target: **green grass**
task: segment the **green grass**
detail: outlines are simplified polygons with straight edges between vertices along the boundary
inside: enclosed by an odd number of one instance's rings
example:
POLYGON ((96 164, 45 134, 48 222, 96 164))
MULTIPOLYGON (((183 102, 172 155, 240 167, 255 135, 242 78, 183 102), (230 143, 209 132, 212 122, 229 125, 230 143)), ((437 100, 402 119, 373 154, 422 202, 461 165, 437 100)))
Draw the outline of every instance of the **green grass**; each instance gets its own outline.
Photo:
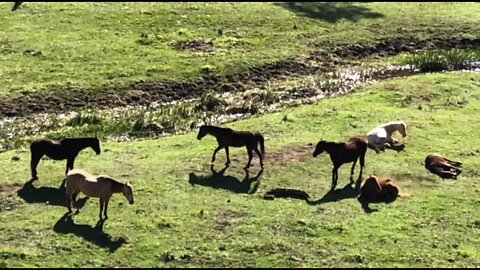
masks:
POLYGON ((42 3, 26 2, 15 12, 10 12, 11 3, 0 3, 0 73, 1 95, 15 95, 24 90, 54 90, 66 83, 88 88, 106 84, 124 83, 144 79, 170 79, 174 80, 199 77, 206 69, 222 75, 269 62, 305 54, 310 51, 326 49, 324 45, 314 45, 328 40, 335 44, 354 44, 360 42, 370 43, 380 39, 411 36, 421 39, 432 37, 474 37, 480 31, 480 3, 304 3, 297 7, 293 4, 255 3, 42 3), (199 38, 213 42, 213 52, 178 51, 172 47, 173 43, 199 38))
POLYGON ((454 49, 447 51, 432 51, 406 56, 403 61, 404 63, 412 66, 415 68, 417 68, 423 72, 435 72, 447 70, 450 71, 456 70, 467 69, 474 63, 480 61, 480 51, 476 50, 462 50, 454 49))
MULTIPOLYGON (((224 174, 228 177, 214 179, 210 185, 189 185, 189 173, 200 177, 210 175, 209 162, 216 141, 209 136, 198 142, 194 132, 160 139, 117 143, 102 142, 102 154, 96 157, 91 149, 81 152, 75 166, 96 174, 107 174, 133 183, 136 202, 131 206, 119 194, 112 198, 104 231, 113 241, 123 238, 126 242, 111 255, 106 248, 91 243, 99 233, 93 230, 98 214, 98 199, 89 198, 80 214, 74 217, 75 225, 62 223, 60 219, 67 209, 57 203, 62 194, 57 188, 63 178, 64 162, 42 160, 38 168, 40 180, 35 183, 36 190, 23 190, 23 198, 37 199, 38 203, 28 203, 15 193, 29 177, 29 152, 21 149, 0 153, 1 180, 0 201, 0 266, 91 267, 99 266, 190 267, 429 267, 480 267, 480 241, 477 236, 480 220, 478 212, 480 185, 477 180, 480 173, 480 142, 477 135, 480 104, 480 75, 473 73, 444 73, 423 75, 386 81, 360 89, 356 93, 233 123, 228 126, 238 129, 258 130, 265 134, 267 157, 294 145, 314 143, 321 139, 344 140, 349 136, 366 133, 378 124, 397 119, 407 121, 408 136, 399 140, 406 142, 406 151, 399 153, 389 151, 378 155, 368 150, 364 175, 372 173, 396 179, 402 192, 411 194, 410 198, 401 198, 389 205, 375 204, 376 212, 366 215, 354 198, 314 205, 298 200, 262 200, 261 195, 268 190, 281 187, 303 189, 315 200, 319 199, 330 189, 331 163, 326 153, 313 159, 308 152, 303 160, 280 163, 268 159, 255 194, 244 194, 256 184, 241 181, 245 176, 242 168, 247 161, 244 149, 230 150, 233 164, 224 174), (429 152, 437 152, 464 163, 464 171, 457 181, 443 181, 425 170, 422 163, 429 152), (176 260, 163 262, 171 254, 176 260), (47 197, 53 206, 46 204, 47 197), (16 155, 20 160, 11 160, 16 155)), ((340 168, 338 189, 348 184, 349 165, 340 168)), ((224 151, 219 151, 215 168, 220 171, 225 160, 224 151)), ((254 177, 258 171, 257 159, 249 177, 254 177)))

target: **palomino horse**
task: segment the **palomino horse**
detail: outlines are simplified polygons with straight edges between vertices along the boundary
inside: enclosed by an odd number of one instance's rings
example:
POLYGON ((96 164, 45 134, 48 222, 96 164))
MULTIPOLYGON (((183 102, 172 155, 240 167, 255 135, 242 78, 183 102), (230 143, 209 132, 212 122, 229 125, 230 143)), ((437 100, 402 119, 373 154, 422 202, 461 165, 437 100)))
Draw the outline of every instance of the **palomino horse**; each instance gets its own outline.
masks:
POLYGON ((378 177, 374 175, 370 175, 366 180, 360 190, 360 194, 357 200, 361 203, 363 210, 371 210, 368 206, 369 203, 374 203, 383 202, 388 203, 392 202, 399 196, 400 196, 398 187, 394 181, 390 179, 383 179, 378 177))
POLYGON ((93 176, 82 170, 74 169, 69 171, 67 175, 66 185, 67 205, 70 214, 72 205, 77 209, 77 214, 79 211, 76 200, 76 196, 81 192, 90 197, 96 197, 100 198, 100 211, 99 216, 102 221, 102 211, 106 220, 108 218, 107 211, 109 201, 113 193, 122 193, 131 205, 134 203, 133 191, 131 185, 128 183, 121 183, 111 177, 102 175, 98 176, 93 176))
POLYGON ((44 155, 45 155, 54 160, 62 160, 67 159, 66 169, 65 174, 74 167, 74 162, 79 152, 88 147, 91 147, 98 156, 101 152, 99 141, 95 135, 95 138, 67 138, 59 140, 54 140, 45 138, 36 140, 32 142, 30 147, 31 155, 31 168, 32 180, 38 179, 36 169, 39 162, 44 155))
POLYGON ((349 139, 346 143, 340 142, 331 142, 322 140, 317 144, 314 152, 312 157, 316 157, 324 151, 328 153, 333 164, 332 177, 332 185, 331 190, 334 190, 337 184, 338 176, 338 168, 345 163, 353 162, 353 165, 351 169, 350 181, 353 183, 354 168, 358 159, 360 160, 360 166, 361 166, 358 180, 361 180, 363 169, 365 165, 364 160, 365 156, 368 146, 368 142, 363 138, 358 137, 354 137, 349 139))
POLYGON ((264 137, 260 133, 256 133, 247 131, 235 131, 229 128, 224 128, 213 126, 208 125, 204 125, 200 127, 197 139, 200 140, 208 134, 212 135, 216 138, 218 143, 218 147, 214 151, 211 162, 214 163, 216 154, 220 149, 225 148, 227 159, 226 165, 230 165, 229 152, 229 147, 239 147, 246 146, 249 158, 248 164, 246 165, 245 169, 249 169, 253 155, 254 150, 260 159, 260 164, 263 169, 263 160, 265 152, 264 145, 264 137), (257 148, 260 143, 261 151, 257 148))
POLYGON ((461 169, 455 167, 461 167, 462 163, 457 161, 453 161, 446 158, 436 153, 432 153, 427 156, 425 160, 425 168, 430 171, 430 172, 439 176, 443 179, 447 178, 452 179, 456 179, 457 177, 462 171, 461 169))
POLYGON ((386 145, 390 148, 398 141, 393 138, 392 139, 392 135, 395 131, 399 131, 403 137, 407 136, 406 130, 406 126, 405 122, 401 121, 395 121, 385 124, 381 125, 373 129, 367 134, 369 146, 370 146, 378 153, 381 151, 385 151, 386 145))

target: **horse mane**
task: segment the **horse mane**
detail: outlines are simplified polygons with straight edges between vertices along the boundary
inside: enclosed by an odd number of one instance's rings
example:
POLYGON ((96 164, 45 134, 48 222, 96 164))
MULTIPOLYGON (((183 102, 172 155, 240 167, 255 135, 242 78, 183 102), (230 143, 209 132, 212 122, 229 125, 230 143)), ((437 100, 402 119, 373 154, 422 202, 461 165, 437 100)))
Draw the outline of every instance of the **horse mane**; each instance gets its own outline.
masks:
POLYGON ((404 121, 400 120, 395 120, 397 121, 391 121, 387 123, 382 125, 382 126, 386 126, 394 124, 397 124, 402 125, 406 127, 406 123, 404 121))

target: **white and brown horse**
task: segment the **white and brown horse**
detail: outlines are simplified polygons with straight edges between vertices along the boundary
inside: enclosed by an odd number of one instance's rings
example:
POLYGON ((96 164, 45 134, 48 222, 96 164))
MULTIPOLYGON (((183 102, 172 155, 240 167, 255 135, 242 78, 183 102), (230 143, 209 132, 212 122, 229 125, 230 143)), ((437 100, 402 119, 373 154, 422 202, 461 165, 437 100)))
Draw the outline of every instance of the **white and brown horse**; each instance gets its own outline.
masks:
POLYGON ((102 211, 106 220, 108 218, 107 213, 108 203, 113 193, 122 193, 126 198, 130 204, 134 204, 133 189, 129 183, 122 183, 108 176, 102 175, 98 176, 94 176, 80 169, 73 169, 68 172, 66 182, 67 206, 70 214, 72 205, 79 211, 76 201, 76 196, 81 192, 90 197, 95 197, 100 198, 100 212, 99 216, 102 221, 102 211))
POLYGON ((404 137, 408 136, 406 130, 407 126, 404 121, 393 121, 388 123, 380 125, 370 131, 367 135, 368 142, 369 146, 373 149, 378 153, 381 151, 385 151, 386 147, 392 148, 393 145, 398 142, 397 140, 392 137, 392 134, 397 131, 404 137))

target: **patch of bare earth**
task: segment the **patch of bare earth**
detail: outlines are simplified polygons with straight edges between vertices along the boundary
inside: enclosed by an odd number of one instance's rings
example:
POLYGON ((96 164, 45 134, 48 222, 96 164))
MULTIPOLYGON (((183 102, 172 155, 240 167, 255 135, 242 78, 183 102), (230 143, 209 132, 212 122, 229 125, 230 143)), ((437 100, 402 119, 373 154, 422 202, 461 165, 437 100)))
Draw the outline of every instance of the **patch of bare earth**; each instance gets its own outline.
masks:
POLYGON ((267 164, 282 165, 286 165, 290 164, 294 162, 302 162, 312 157, 312 154, 314 150, 315 146, 311 144, 294 145, 283 148, 282 149, 266 153, 265 162, 267 164))
POLYGON ((21 184, 0 184, 0 212, 13 210, 17 204, 15 198, 16 200, 16 191, 23 185, 21 184))
POLYGON ((172 45, 175 49, 180 50, 198 51, 205 52, 210 52, 214 50, 214 46, 212 41, 206 41, 200 38, 196 39, 190 40, 181 40, 174 43, 172 45))
POLYGON ((225 231, 227 227, 234 226, 242 222, 243 218, 246 214, 241 212, 235 211, 228 209, 220 208, 216 210, 214 219, 216 224, 214 228, 219 231, 225 232, 223 231, 225 231))

